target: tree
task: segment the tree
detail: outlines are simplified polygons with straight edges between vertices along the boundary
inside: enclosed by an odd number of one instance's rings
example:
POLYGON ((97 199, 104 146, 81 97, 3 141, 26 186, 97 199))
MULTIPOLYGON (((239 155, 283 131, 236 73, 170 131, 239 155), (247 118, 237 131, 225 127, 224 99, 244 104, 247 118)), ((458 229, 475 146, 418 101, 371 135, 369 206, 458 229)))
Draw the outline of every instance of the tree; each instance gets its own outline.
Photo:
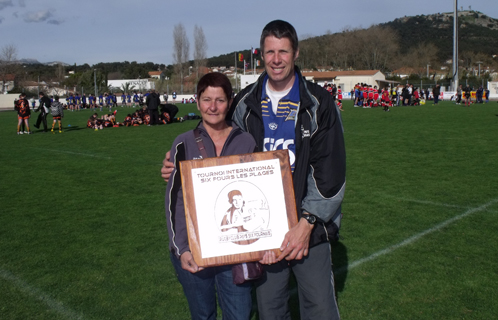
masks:
POLYGON ((207 52, 206 54, 207 48, 207 44, 205 36, 202 28, 195 25, 194 30, 194 66, 196 74, 196 78, 199 79, 200 75, 199 70, 202 67, 206 66, 207 58, 206 60, 207 52))
POLYGON ((0 53, 0 81, 2 81, 2 88, 1 92, 5 92, 6 87, 8 79, 7 75, 11 75, 15 77, 19 67, 17 63, 16 64, 17 58, 17 47, 13 44, 3 46, 0 53))
POLYGON ((173 31, 174 44, 173 53, 173 59, 175 66, 176 73, 180 75, 180 83, 183 84, 184 78, 184 73, 187 67, 189 59, 189 54, 190 44, 186 34, 185 28, 182 23, 178 23, 180 24, 175 25, 173 31))

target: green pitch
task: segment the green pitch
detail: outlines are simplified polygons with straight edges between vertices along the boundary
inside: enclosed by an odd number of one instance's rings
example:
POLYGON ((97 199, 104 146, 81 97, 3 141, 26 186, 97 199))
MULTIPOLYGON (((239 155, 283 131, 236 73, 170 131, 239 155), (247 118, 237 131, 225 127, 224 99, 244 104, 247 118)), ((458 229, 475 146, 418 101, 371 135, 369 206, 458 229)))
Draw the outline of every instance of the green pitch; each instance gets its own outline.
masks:
MULTIPOLYGON (((346 100, 342 114, 347 150, 347 189, 343 208, 344 216, 340 242, 333 245, 333 256, 340 311, 343 319, 493 319, 498 313, 498 237, 496 233, 498 229, 498 105, 494 103, 467 108, 445 101, 438 106, 394 107, 388 113, 379 108, 367 109, 355 108, 346 100)), ((63 134, 42 133, 33 127, 33 135, 16 135, 17 116, 14 112, 0 112, 1 151, 0 156, 0 319, 189 319, 188 307, 170 262, 164 208, 165 183, 160 176, 161 161, 177 135, 194 127, 198 120, 153 127, 108 128, 98 131, 85 128, 90 111, 66 112, 63 134)), ((195 105, 179 105, 179 116, 196 111, 195 105)), ((121 122, 132 109, 118 107, 117 119, 121 122)), ((293 303, 298 299, 293 289, 293 303)), ((295 307, 292 316, 299 317, 295 307)), ((34 113, 30 125, 37 119, 34 113)))

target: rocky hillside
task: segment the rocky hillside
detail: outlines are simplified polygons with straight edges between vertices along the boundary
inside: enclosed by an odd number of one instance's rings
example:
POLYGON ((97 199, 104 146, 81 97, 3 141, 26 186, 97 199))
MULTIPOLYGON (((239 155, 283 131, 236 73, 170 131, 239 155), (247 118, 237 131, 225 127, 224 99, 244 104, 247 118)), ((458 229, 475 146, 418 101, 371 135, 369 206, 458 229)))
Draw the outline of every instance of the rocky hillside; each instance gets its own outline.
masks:
MULTIPOLYGON (((390 27, 399 34, 401 51, 406 52, 420 43, 433 43, 439 50, 438 55, 441 60, 452 58, 453 34, 453 12, 442 13, 399 18, 387 23, 380 25, 390 27)), ((498 55, 498 19, 489 17, 482 13, 477 11, 459 11, 459 52, 466 52, 483 53, 487 55, 498 55)))

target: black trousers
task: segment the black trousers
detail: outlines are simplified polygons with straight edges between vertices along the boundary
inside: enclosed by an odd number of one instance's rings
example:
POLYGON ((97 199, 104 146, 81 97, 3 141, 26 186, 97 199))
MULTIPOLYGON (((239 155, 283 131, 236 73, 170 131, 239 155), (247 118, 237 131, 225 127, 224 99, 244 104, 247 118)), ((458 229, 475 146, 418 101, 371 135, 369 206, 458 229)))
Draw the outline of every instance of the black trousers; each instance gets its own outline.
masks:
POLYGON ((151 125, 155 125, 159 123, 159 116, 158 109, 149 109, 150 123, 151 125))
POLYGON ((43 122, 44 130, 45 131, 47 131, 47 113, 43 112, 40 112, 39 117, 38 115, 37 121, 35 127, 39 128, 41 123, 43 122))

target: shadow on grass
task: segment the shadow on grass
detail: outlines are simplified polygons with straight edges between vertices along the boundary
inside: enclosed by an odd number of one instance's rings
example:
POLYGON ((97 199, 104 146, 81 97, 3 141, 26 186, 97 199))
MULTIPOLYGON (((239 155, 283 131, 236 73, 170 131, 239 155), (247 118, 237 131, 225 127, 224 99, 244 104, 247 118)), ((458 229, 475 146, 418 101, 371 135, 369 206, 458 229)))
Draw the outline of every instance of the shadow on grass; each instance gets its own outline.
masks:
POLYGON ((87 127, 71 126, 70 127, 66 127, 64 130, 67 132, 70 131, 74 131, 88 129, 87 127))

